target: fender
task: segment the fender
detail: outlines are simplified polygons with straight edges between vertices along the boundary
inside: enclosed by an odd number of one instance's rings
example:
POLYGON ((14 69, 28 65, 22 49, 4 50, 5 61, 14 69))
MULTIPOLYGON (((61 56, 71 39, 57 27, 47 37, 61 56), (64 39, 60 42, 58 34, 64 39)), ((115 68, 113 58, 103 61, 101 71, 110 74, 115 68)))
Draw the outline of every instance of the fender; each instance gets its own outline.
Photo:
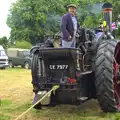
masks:
POLYGON ((33 47, 32 47, 30 51, 30 55, 35 54, 33 53, 38 52, 40 47, 39 46, 35 46, 33 47))

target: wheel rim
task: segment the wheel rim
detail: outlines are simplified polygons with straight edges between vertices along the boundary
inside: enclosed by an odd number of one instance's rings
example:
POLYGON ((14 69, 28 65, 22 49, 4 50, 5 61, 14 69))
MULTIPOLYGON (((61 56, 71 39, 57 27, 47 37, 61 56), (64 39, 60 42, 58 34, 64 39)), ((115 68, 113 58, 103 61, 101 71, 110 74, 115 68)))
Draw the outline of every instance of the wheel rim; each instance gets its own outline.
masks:
POLYGON ((9 66, 11 69, 12 67, 12 63, 10 61, 9 66))
POLYGON ((26 63, 25 66, 26 69, 29 69, 29 63, 26 63))
POLYGON ((37 72, 38 80, 40 78, 41 74, 41 66, 40 59, 38 57, 37 66, 37 72))
POLYGON ((37 67, 37 75, 39 79, 41 76, 45 76, 42 74, 44 74, 44 70, 43 63, 44 65, 42 58, 39 58, 38 56, 37 67))
MULTIPOLYGON (((36 59, 36 79, 41 83, 40 79, 41 81, 41 77, 44 77, 44 65, 43 61, 41 57, 37 56, 36 59)), ((45 87, 41 84, 40 87, 41 88, 45 87)))
POLYGON ((117 105, 117 107, 120 111, 120 79, 118 79, 119 76, 118 75, 120 72, 120 44, 118 43, 115 50, 114 58, 113 71, 114 75, 113 79, 114 85, 114 92, 115 98, 117 105))

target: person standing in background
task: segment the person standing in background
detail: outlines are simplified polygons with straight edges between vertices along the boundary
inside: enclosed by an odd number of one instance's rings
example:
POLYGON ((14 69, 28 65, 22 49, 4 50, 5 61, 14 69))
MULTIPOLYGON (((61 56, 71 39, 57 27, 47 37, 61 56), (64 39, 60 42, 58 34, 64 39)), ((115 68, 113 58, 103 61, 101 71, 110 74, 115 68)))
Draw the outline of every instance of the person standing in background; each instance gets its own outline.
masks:
POLYGON ((67 47, 65 48, 72 47, 76 47, 76 42, 75 38, 77 30, 80 26, 78 23, 77 17, 76 14, 76 8, 77 8, 75 4, 70 4, 67 6, 68 12, 69 13, 64 14, 62 17, 61 22, 61 26, 60 24, 61 28, 61 32, 62 34, 61 39, 62 37, 61 46, 63 47, 67 47))

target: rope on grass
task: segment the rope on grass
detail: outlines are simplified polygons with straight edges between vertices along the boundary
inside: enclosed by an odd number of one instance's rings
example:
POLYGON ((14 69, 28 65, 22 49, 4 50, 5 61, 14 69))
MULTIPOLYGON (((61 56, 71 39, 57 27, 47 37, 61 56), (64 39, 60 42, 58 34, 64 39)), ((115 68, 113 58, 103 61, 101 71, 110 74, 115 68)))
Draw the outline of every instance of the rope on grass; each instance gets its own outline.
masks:
POLYGON ((17 120, 22 117, 27 113, 40 102, 46 97, 53 91, 57 90, 59 87, 58 85, 54 85, 56 86, 52 86, 54 87, 49 91, 39 100, 33 105, 19 116, 14 120, 17 120))

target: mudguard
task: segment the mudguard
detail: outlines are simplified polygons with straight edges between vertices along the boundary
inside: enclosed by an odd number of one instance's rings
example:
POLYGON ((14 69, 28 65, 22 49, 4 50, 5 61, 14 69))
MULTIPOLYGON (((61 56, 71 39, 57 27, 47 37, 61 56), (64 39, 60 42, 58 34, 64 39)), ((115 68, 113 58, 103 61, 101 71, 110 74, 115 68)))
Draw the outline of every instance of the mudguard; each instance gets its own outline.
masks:
POLYGON ((39 51, 40 46, 36 46, 32 47, 30 51, 30 55, 32 55, 36 52, 39 51))

